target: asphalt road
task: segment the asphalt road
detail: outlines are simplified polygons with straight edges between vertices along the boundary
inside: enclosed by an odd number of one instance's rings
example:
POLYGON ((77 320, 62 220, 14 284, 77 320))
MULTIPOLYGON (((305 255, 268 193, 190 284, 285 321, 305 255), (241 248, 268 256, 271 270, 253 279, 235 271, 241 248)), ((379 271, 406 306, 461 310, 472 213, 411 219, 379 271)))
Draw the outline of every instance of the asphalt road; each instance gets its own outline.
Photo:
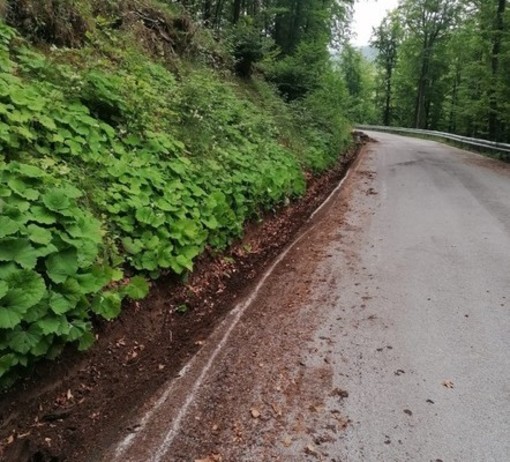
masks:
POLYGON ((379 142, 370 144, 337 194, 314 218, 306 231, 259 284, 252 296, 237 307, 203 346, 189 366, 143 409, 138 420, 101 460, 134 461, 288 461, 377 462, 382 461, 505 462, 510 460, 510 166, 443 145, 389 134, 368 133, 379 142))

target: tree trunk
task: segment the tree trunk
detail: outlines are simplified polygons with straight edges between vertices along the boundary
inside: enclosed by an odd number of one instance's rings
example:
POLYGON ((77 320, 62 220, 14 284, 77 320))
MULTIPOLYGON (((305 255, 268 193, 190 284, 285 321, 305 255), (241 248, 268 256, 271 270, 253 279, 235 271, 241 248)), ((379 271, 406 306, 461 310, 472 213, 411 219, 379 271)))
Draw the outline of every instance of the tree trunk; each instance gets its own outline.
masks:
POLYGON ((204 23, 208 28, 210 25, 212 14, 212 0, 204 0, 203 7, 203 19, 204 23))
POLYGON ((500 58, 502 37, 504 29, 504 16, 506 5, 506 0, 498 0, 498 7, 495 20, 494 35, 492 50, 491 66, 492 80, 489 96, 489 139, 496 141, 500 138, 500 127, 499 106, 496 91, 499 69, 500 58))
POLYGON ((242 0, 234 0, 233 9, 233 24, 237 24, 240 18, 241 14, 242 0))
POLYGON ((386 94, 385 105, 384 116, 384 120, 383 122, 385 126, 389 126, 391 122, 391 99, 392 85, 391 81, 392 77, 392 69, 390 66, 387 70, 386 94))
POLYGON ((416 101, 415 116, 415 128, 425 128, 426 124, 426 100, 428 72, 428 56, 426 51, 423 58, 423 60, 418 84, 418 88, 416 101))

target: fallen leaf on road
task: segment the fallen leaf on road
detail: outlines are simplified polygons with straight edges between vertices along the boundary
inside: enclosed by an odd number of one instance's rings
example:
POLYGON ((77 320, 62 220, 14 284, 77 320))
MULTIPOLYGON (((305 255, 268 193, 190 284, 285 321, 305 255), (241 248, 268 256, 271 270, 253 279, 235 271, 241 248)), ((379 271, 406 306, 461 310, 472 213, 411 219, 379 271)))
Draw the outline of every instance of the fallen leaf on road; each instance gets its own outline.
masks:
POLYGON ((349 395, 349 393, 345 390, 339 388, 335 388, 331 393, 330 396, 337 396, 343 399, 343 398, 347 398, 349 395))
POLYGON ((257 409, 253 408, 250 411, 252 417, 256 419, 260 417, 261 414, 260 413, 257 409))
POLYGON ((442 383, 443 386, 447 388, 452 389, 454 388, 454 383, 450 380, 444 380, 442 383))
POLYGON ((290 436, 286 436, 283 441, 284 446, 286 447, 290 447, 291 443, 292 445, 292 440, 290 436))
POLYGON ((313 455, 317 457, 318 453, 314 446, 311 444, 309 444, 305 449, 305 453, 310 454, 308 455, 313 455))
POLYGON ((272 402, 271 406, 274 412, 277 416, 282 416, 282 409, 277 405, 273 403, 272 402))
POLYGON ((195 461, 193 462, 222 462, 223 459, 221 455, 217 454, 212 454, 202 459, 195 459, 195 461))

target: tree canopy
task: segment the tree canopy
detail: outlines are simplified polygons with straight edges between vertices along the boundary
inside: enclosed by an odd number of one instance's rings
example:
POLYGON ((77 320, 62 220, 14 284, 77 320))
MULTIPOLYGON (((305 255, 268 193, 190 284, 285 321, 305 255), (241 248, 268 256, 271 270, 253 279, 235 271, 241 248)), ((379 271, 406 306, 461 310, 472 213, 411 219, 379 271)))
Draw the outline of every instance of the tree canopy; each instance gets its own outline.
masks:
POLYGON ((402 125, 411 127, 446 130, 468 136, 483 137, 498 141, 510 141, 510 45, 510 17, 506 0, 402 0, 398 8, 391 12, 373 32, 372 44, 377 50, 378 85, 376 102, 379 113, 379 120, 386 125, 402 125))

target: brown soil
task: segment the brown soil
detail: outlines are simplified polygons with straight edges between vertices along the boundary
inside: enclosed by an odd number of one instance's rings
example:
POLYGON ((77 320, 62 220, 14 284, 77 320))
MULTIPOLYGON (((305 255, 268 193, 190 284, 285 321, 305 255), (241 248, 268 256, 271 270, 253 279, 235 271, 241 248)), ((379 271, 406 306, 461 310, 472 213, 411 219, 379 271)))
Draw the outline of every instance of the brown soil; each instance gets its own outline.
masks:
POLYGON ((195 353, 205 339, 224 316, 246 292, 275 256, 286 246, 315 209, 323 202, 344 175, 359 149, 360 144, 343 157, 333 169, 318 176, 309 175, 307 195, 282 209, 268 214, 258 223, 251 223, 246 226, 245 237, 220 255, 206 254, 198 261, 193 272, 184 283, 170 277, 158 279, 146 300, 126 305, 121 316, 113 322, 97 325, 97 342, 87 354, 69 350, 58 361, 40 363, 30 378, 18 384, 15 389, 0 396, 0 458, 5 461, 28 462, 86 461, 91 446, 107 445, 123 430, 137 408, 164 383, 176 376, 181 368, 195 353))

